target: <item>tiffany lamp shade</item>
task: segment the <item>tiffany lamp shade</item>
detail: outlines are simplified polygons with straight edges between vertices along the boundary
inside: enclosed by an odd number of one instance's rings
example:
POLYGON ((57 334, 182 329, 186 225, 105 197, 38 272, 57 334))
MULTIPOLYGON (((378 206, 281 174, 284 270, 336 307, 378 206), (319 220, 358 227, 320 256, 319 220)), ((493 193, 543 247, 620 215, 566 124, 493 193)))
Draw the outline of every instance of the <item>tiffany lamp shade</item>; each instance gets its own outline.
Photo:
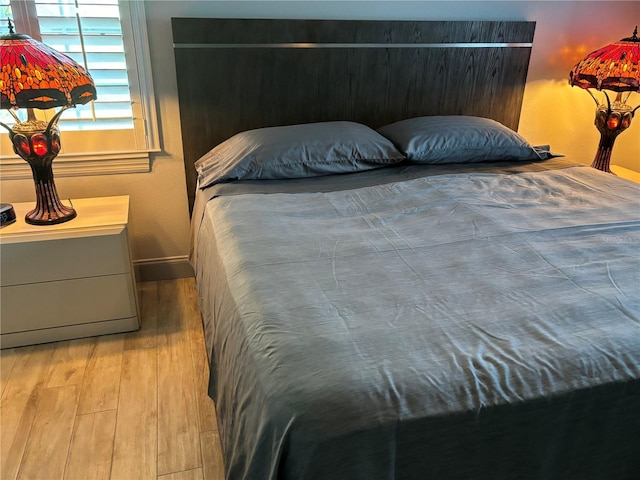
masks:
POLYGON ((640 92, 640 40, 637 35, 637 25, 632 36, 608 45, 590 53, 573 67, 569 75, 570 85, 575 85, 587 90, 596 103, 595 127, 599 130, 601 137, 596 155, 591 166, 610 173, 610 161, 611 153, 615 140, 620 133, 628 128, 636 111, 640 106, 633 108, 626 103, 632 92, 640 92), (607 103, 598 101, 589 89, 595 89, 603 92, 607 103), (616 92, 615 98, 612 102, 606 90, 616 92))
POLYGON ((76 210, 61 203, 53 179, 52 162, 61 149, 60 134, 57 124, 61 114, 68 108, 96 99, 96 91, 93 80, 87 71, 70 58, 26 35, 14 33, 10 22, 9 34, 0 37, 1 70, 0 75, 0 108, 9 110, 16 120, 13 128, 0 122, 1 127, 7 128, 15 153, 30 164, 35 184, 36 196, 36 207, 26 215, 25 220, 29 224, 44 225, 61 223, 76 218, 76 210), (62 107, 49 122, 36 119, 32 109, 48 109, 62 107), (23 123, 13 111, 19 108, 28 108, 28 119, 23 123))

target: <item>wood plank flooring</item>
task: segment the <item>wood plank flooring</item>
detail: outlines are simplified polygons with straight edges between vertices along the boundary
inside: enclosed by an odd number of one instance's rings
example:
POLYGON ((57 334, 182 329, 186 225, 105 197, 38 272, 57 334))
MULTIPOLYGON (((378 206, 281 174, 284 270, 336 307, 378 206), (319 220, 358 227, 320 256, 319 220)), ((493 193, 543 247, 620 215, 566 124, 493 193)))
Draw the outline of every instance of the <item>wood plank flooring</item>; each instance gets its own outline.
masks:
POLYGON ((0 384, 0 479, 73 480, 222 480, 224 476, 214 405, 207 395, 208 365, 193 278, 139 284, 142 328, 136 332, 73 340, 4 350, 0 352, 1 365, 0 384))

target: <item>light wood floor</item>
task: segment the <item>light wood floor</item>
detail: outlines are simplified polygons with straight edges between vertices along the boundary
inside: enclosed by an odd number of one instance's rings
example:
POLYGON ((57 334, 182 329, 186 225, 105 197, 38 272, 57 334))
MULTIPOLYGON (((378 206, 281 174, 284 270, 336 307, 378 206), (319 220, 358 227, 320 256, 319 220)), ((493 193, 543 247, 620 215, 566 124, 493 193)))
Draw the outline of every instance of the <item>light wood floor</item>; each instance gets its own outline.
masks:
POLYGON ((58 479, 187 480, 224 478, 214 407, 206 392, 208 369, 193 278, 139 284, 142 328, 137 332, 74 340, 5 350, 1 351, 1 411, 0 476, 2 480, 25 479, 50 480, 58 479))

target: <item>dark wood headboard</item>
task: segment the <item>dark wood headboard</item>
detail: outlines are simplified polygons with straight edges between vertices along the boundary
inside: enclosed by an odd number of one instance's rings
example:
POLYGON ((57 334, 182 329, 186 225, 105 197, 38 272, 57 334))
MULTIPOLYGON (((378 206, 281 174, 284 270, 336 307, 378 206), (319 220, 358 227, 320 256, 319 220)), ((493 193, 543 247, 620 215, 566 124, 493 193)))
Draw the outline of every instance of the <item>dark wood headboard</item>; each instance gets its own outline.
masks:
POLYGON ((427 115, 472 115, 492 118, 517 130, 535 26, 535 22, 505 21, 392 21, 172 18, 172 25, 185 165, 190 208, 195 196, 196 174, 192 164, 211 148, 238 132, 261 127, 336 120, 352 120, 375 128, 405 118, 427 115))

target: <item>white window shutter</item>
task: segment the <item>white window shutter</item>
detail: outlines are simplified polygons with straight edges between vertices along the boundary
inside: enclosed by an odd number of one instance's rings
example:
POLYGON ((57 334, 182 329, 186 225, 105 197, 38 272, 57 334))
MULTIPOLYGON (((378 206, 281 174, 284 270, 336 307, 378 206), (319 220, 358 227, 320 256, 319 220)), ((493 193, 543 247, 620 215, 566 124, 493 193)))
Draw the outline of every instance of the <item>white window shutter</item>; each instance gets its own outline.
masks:
POLYGON ((133 116, 132 112, 119 10, 117 0, 35 0, 42 41, 53 48, 68 55, 90 72, 96 85, 98 97, 95 102, 79 106, 62 116, 60 124, 62 130, 133 128, 133 116))

